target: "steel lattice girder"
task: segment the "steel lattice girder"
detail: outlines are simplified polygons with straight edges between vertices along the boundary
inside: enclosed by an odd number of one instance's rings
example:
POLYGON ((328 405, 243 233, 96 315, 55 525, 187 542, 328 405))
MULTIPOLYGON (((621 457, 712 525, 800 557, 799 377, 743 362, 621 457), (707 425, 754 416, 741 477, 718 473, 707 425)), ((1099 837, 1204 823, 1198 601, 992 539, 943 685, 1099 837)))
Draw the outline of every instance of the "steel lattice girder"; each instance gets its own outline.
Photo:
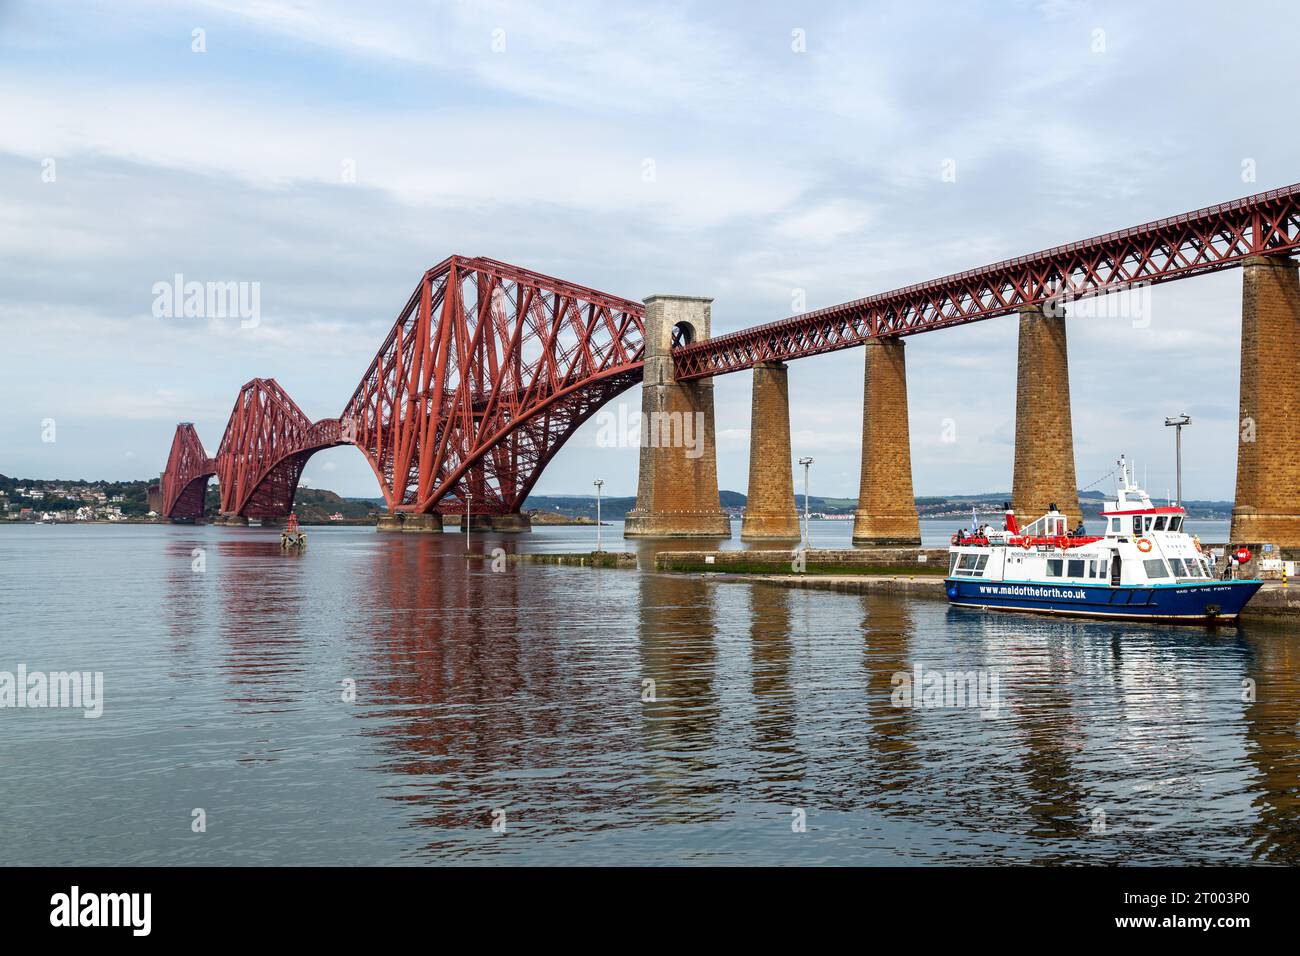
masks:
POLYGON ((176 429, 166 468, 160 481, 164 517, 193 519, 202 518, 208 479, 217 472, 217 462, 206 454, 192 423, 179 423, 176 429))
POLYGON ((607 400, 640 381, 644 329, 641 305, 494 260, 452 257, 428 272, 408 302, 341 419, 312 422, 274 379, 254 379, 241 388, 215 458, 207 457, 191 424, 179 426, 162 484, 168 517, 201 517, 207 479, 215 474, 220 481, 222 513, 275 518, 289 512, 307 458, 324 447, 357 443, 373 467, 392 510, 459 511, 469 493, 476 513, 516 513, 542 470, 567 439, 607 400))
POLYGON ((274 379, 256 378, 244 385, 235 404, 216 457, 222 512, 250 517, 280 517, 290 512, 304 463, 316 451, 343 443, 341 422, 334 418, 313 423, 274 379))
POLYGON ((1165 219, 759 326, 673 350, 677 378, 682 381, 746 369, 760 362, 785 360, 857 346, 871 337, 907 335, 1009 314, 1024 306, 1094 296, 1236 266, 1249 256, 1290 253, 1300 249, 1300 188, 1299 184, 1165 219))
POLYGON ((233 409, 217 455, 208 458, 191 423, 179 424, 161 484, 165 517, 198 518, 203 515, 208 478, 219 477, 222 513, 256 518, 281 517, 290 512, 305 461, 320 449, 347 443, 339 419, 326 419, 312 423, 274 379, 254 379, 243 386, 233 409))
POLYGON ((642 305, 490 259, 453 256, 427 272, 398 316, 394 326, 341 416, 375 471, 390 511, 459 512, 470 496, 474 513, 517 513, 543 469, 559 448, 605 401, 640 381, 644 332, 642 305))

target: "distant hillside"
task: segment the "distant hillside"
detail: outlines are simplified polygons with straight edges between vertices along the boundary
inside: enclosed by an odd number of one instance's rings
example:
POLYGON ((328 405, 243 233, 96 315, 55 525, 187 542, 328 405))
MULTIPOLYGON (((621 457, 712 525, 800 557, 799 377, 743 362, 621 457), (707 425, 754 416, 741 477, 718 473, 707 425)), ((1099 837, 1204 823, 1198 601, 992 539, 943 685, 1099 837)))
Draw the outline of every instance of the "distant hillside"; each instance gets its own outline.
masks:
POLYGON ((382 509, 373 503, 344 498, 331 491, 323 489, 307 489, 299 487, 295 495, 294 508, 299 520, 308 523, 329 521, 334 514, 342 514, 344 521, 372 523, 382 509))

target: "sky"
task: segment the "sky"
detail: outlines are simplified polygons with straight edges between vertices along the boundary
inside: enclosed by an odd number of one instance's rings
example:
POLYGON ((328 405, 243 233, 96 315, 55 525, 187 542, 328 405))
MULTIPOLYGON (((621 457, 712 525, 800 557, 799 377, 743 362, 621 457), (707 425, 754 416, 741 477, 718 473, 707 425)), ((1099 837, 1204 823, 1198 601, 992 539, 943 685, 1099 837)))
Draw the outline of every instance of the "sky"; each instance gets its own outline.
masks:
MULTIPOLYGON (((489 256, 635 300, 660 293, 712 296, 715 335, 788 316, 801 296, 814 309, 1299 181, 1300 131, 1290 99, 1300 74, 1293 48, 1300 12, 1293 2, 1155 4, 1067 2, 804 4, 391 3, 141 0, 53 4, 0 1, 0 472, 11 476, 123 480, 156 475, 164 466, 176 422, 192 421, 213 453, 241 384, 273 376, 313 419, 338 415, 423 271, 452 253, 489 256), (156 286, 179 274, 189 281, 257 284, 259 321, 158 315, 156 286)), ((1241 272, 1233 270, 1153 288, 1142 316, 1105 306, 1069 319, 1070 381, 1078 484, 1101 480, 1125 451, 1159 497, 1174 483, 1173 437, 1164 416, 1191 414, 1184 438, 1184 497, 1231 499, 1235 474, 1241 272)), ((913 477, 919 495, 1008 491, 1012 480, 1017 320, 1007 317, 907 339, 913 477)), ((856 496, 860 454, 862 351, 853 349, 790 363, 792 453, 813 458, 812 494, 856 496)), ((637 449, 600 447, 592 420, 558 454, 534 489, 544 494, 635 493, 637 449)), ((751 373, 716 379, 719 483, 723 489, 747 489, 751 373)), ((351 496, 379 496, 372 472, 355 448, 335 448, 312 457, 304 481, 351 496)), ((635 390, 615 400, 640 409, 635 390)))

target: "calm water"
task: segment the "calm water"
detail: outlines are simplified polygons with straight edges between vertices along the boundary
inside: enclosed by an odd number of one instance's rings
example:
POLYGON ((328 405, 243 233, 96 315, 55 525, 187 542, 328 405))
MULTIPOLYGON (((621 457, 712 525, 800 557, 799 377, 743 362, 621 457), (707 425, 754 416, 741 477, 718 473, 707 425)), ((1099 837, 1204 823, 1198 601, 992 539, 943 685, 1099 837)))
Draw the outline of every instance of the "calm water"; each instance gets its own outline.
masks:
MULTIPOLYGON (((282 556, 276 533, 251 528, 0 527, 0 670, 102 670, 106 702, 99 720, 68 710, 0 709, 0 861, 7 863, 647 863, 1300 862, 1300 641, 1293 632, 1252 628, 1224 632, 980 615, 934 601, 837 594, 622 571, 511 564, 501 573, 463 559, 460 536, 379 535, 368 529, 313 529, 307 554, 282 556), (1000 677, 1001 717, 985 718, 974 707, 902 708, 892 705, 893 675, 916 668, 978 671, 1000 677), (193 809, 206 811, 207 832, 191 832, 193 809), (807 832, 792 832, 793 810, 806 813, 807 832), (356 681, 357 701, 343 702, 343 680, 356 681), (656 701, 642 701, 644 679, 655 681, 656 701), (494 811, 504 811, 506 833, 492 830, 494 811), (206 570, 193 571, 194 549, 202 549, 206 570), (1241 699, 1248 679, 1258 698, 1241 699)), ((555 528, 504 544, 507 548, 589 548, 594 530, 555 528)))

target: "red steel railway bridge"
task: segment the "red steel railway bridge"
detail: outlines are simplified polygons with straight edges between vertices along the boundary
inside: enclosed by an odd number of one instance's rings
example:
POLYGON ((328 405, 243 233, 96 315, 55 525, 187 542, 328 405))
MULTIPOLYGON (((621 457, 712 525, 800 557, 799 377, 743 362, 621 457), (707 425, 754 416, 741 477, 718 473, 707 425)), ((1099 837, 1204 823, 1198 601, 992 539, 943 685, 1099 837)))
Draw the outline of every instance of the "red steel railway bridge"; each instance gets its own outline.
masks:
POLYGON ((528 529, 520 508, 543 470, 569 437, 608 400, 640 382, 644 415, 703 414, 703 455, 653 441, 642 448, 637 503, 625 524, 628 536, 730 536, 730 525, 719 505, 713 437, 713 376, 753 369, 753 415, 749 501, 741 532, 744 538, 798 538, 791 467, 786 361, 862 345, 865 355, 861 493, 854 528, 855 545, 920 543, 911 479, 904 344, 905 336, 1015 313, 1020 321, 1013 505, 1025 513, 1040 513, 1051 500, 1078 517, 1070 412, 1066 320, 1069 302, 1230 268, 1243 269, 1240 406, 1253 425, 1239 445, 1232 539, 1300 547, 1300 287, 1294 255, 1300 247, 1300 188, 1296 184, 724 335, 710 336, 710 299, 660 294, 637 303, 487 258, 450 257, 424 273, 339 416, 313 422, 274 379, 255 378, 242 387, 215 455, 209 456, 191 423, 178 424, 165 471, 155 491, 159 512, 175 520, 201 520, 209 478, 219 478, 222 522, 277 521, 289 513, 305 462, 320 449, 351 443, 368 459, 388 507, 380 530, 439 531, 443 514, 470 512, 472 525, 504 531, 528 529))

